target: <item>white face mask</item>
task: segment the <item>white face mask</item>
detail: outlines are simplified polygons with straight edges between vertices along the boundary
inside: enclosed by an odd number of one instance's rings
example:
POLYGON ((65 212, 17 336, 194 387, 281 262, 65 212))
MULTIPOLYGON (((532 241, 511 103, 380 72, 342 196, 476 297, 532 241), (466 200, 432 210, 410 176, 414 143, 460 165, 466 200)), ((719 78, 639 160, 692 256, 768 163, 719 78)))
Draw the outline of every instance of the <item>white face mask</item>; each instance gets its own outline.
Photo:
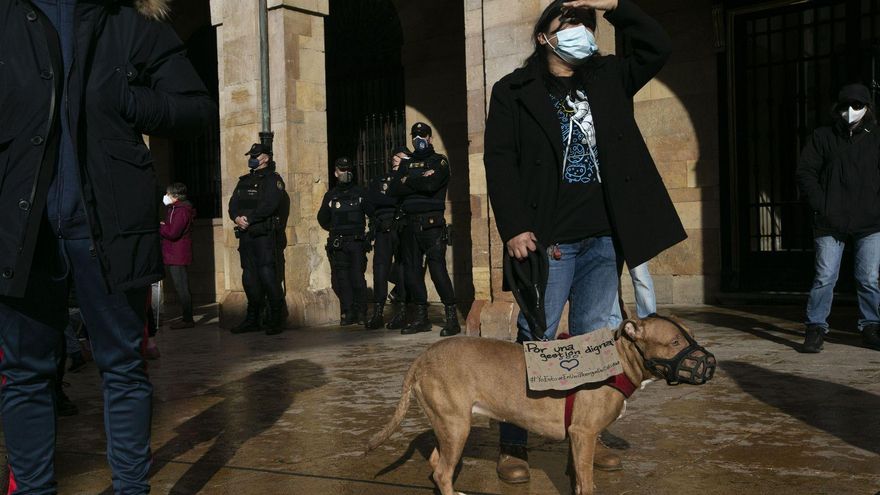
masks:
POLYGON ((171 205, 174 202, 172 198, 167 194, 163 196, 163 204, 167 206, 171 205))
POLYGON ((864 107, 860 110, 856 110, 851 107, 841 113, 842 117, 846 120, 848 124, 852 125, 860 122, 865 115, 867 111, 867 107, 864 107))
POLYGON ((581 25, 559 31, 555 34, 556 42, 556 47, 550 42, 550 38, 544 35, 546 41, 557 55, 565 61, 573 65, 578 65, 584 62, 592 56, 599 50, 594 36, 585 26, 581 25))

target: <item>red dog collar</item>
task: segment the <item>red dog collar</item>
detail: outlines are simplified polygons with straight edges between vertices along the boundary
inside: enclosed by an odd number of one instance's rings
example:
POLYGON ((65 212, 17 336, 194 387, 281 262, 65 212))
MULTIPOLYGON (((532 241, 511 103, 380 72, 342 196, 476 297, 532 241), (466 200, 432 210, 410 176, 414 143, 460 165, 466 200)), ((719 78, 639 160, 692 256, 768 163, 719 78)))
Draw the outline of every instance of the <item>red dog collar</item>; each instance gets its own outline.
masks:
MULTIPOLYGON (((620 392, 627 400, 637 389, 637 385, 632 382, 625 374, 622 373, 606 379, 600 386, 609 386, 620 392)), ((565 400, 565 431, 567 432, 572 422, 573 407, 575 394, 578 390, 586 386, 582 386, 568 391, 565 400)), ((557 336, 560 341, 571 337, 570 335, 564 333, 557 336)))
MULTIPOLYGON (((599 386, 609 386, 620 392, 627 400, 637 390, 637 386, 624 374, 619 374, 609 378, 599 386)), ((585 387, 579 387, 568 391, 565 400, 565 431, 567 432, 572 422, 573 408, 575 395, 578 390, 585 387)))

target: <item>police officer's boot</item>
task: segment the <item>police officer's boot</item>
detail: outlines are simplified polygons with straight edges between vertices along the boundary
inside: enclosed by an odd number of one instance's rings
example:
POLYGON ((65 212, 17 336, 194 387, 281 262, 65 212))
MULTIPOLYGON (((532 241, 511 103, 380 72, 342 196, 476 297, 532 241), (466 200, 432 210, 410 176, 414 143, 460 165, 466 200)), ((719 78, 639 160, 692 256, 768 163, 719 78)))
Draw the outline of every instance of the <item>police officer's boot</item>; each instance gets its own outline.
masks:
POLYGON ((440 333, 441 337, 453 336, 458 334, 462 331, 458 320, 457 309, 454 304, 446 304, 445 307, 446 323, 440 333))
POLYGON ((387 329, 392 330, 403 329, 406 325, 407 318, 406 309, 406 304, 397 304, 396 306, 397 308, 396 313, 386 326, 387 329))
POLYGON ((400 334, 408 335, 423 332, 430 332, 432 328, 430 321, 428 319, 428 304, 417 304, 413 321, 402 330, 400 334))
POLYGON ((357 308, 353 307, 347 311, 342 313, 340 319, 340 326, 348 326, 357 323, 357 316, 356 309, 357 308))
POLYGON ((269 306, 269 314, 266 322, 265 335, 276 335, 282 333, 285 315, 284 314, 284 306, 285 302, 283 299, 278 301, 270 301, 269 306))
POLYGON ((230 333, 237 334, 258 331, 260 330, 260 321, 261 307, 253 304, 248 304, 245 320, 240 324, 232 329, 230 333))
POLYGON ((366 322, 365 327, 368 329, 378 329, 384 326, 384 303, 375 303, 373 313, 370 319, 366 322))

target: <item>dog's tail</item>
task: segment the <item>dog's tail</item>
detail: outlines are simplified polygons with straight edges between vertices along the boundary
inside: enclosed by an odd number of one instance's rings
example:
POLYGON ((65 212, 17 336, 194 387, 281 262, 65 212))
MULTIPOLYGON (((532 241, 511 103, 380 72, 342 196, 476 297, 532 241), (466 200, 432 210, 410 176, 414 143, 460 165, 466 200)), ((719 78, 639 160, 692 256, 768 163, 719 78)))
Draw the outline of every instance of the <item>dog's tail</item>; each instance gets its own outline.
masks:
POLYGON ((423 360, 421 355, 411 365, 404 379, 402 390, 402 395, 399 401, 393 416, 380 432, 374 435, 369 441, 366 449, 364 453, 365 455, 375 449, 390 437, 399 426, 406 414, 410 403, 412 390, 417 380, 416 373, 419 363, 423 360))

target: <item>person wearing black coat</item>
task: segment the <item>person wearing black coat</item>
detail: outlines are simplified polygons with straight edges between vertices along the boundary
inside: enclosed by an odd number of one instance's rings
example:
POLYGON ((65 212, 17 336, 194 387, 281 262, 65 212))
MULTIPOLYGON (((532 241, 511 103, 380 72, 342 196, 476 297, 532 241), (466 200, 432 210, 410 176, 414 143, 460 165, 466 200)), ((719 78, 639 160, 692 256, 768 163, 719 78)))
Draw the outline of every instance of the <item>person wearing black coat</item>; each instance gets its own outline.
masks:
POLYGON ((414 152, 410 158, 402 163, 396 180, 390 183, 389 194, 399 198, 405 218, 401 236, 401 247, 407 293, 415 304, 416 311, 412 320, 401 330, 401 334, 412 334, 431 331, 431 324, 428 318, 428 297, 424 274, 426 264, 432 280, 444 306, 446 321, 440 332, 441 337, 456 336, 461 330, 457 314, 454 289, 446 264, 446 249, 450 237, 444 215, 446 198, 451 172, 447 157, 435 151, 433 144, 433 129, 424 122, 416 122, 411 129, 414 152))
POLYGON ((363 322, 366 305, 367 289, 365 274, 367 259, 366 255, 369 245, 366 238, 366 218, 373 214, 373 206, 367 199, 367 191, 355 182, 354 165, 348 157, 341 157, 334 162, 334 174, 337 180, 337 185, 328 191, 323 198, 317 217, 320 226, 329 232, 326 250, 331 266, 331 285, 340 302, 340 325, 345 326, 363 322))
POLYGON ((855 273, 860 313, 858 328, 867 347, 880 350, 880 255, 880 128, 877 124, 870 91, 863 84, 853 84, 842 87, 832 114, 835 124, 816 129, 801 154, 797 172, 799 190, 814 212, 815 276, 807 306, 805 341, 802 348, 803 352, 816 353, 822 351, 824 336, 829 330, 827 319, 831 310, 834 288, 839 275, 841 260, 847 238, 852 238, 855 250, 855 273))
MULTIPOLYGON (((367 200, 375 208, 370 218, 370 234, 373 244, 373 276, 374 308, 372 314, 364 326, 368 329, 377 329, 385 325, 384 316, 384 308, 388 293, 388 282, 393 281, 398 292, 398 297, 405 301, 406 297, 403 271, 399 256, 400 239, 399 230, 402 215, 399 198, 388 194, 391 184, 397 180, 401 163, 409 158, 412 153, 405 147, 395 149, 389 161, 391 167, 388 172, 372 180, 367 191, 367 200)), ((387 329, 401 329, 405 323, 405 311, 401 308, 388 324, 387 329)))
MULTIPOLYGON (((545 297, 547 331, 543 338, 554 339, 565 303, 570 303, 569 332, 573 336, 621 323, 614 315, 623 260, 631 267, 639 266, 687 237, 634 118, 632 97, 661 70, 671 50, 671 41, 661 26, 630 0, 556 0, 547 7, 533 29, 535 50, 523 67, 502 78, 493 86, 485 134, 485 163, 488 191, 500 236, 506 245, 507 255, 522 261, 539 249, 546 249, 551 264, 545 297), (595 42, 596 11, 604 11, 605 18, 632 43, 633 52, 625 57, 600 55, 595 42)), ((504 481, 515 483, 529 481, 525 430, 502 423, 498 475, 504 481)), ((596 467, 619 468, 620 459, 600 449, 596 455, 596 467)), ((520 343, 532 337, 522 314, 518 322, 520 343)))
POLYGON ((249 173, 240 177, 228 203, 228 216, 236 225, 234 229, 236 237, 239 241, 239 251, 242 270, 242 285, 247 298, 247 309, 245 319, 238 325, 230 330, 235 334, 259 331, 262 327, 267 335, 276 335, 282 332, 287 309, 283 285, 284 249, 286 242, 284 231, 289 203, 284 180, 277 172, 272 149, 268 146, 255 142, 245 155, 249 157, 248 163, 249 173), (261 315, 267 306, 268 310, 265 321, 261 321, 261 315))
POLYGON ((182 42, 161 18, 168 12, 167 1, 6 0, 0 3, 0 164, 3 175, 0 202, 0 307, 2 349, 0 406, 10 467, 21 493, 55 493, 53 461, 56 431, 52 382, 67 316, 67 285, 74 284, 89 329, 95 361, 103 376, 109 461, 116 493, 136 494, 149 492, 151 389, 141 354, 149 286, 164 276, 156 216, 161 195, 143 135, 197 136, 216 115, 216 106, 184 53, 182 42))

